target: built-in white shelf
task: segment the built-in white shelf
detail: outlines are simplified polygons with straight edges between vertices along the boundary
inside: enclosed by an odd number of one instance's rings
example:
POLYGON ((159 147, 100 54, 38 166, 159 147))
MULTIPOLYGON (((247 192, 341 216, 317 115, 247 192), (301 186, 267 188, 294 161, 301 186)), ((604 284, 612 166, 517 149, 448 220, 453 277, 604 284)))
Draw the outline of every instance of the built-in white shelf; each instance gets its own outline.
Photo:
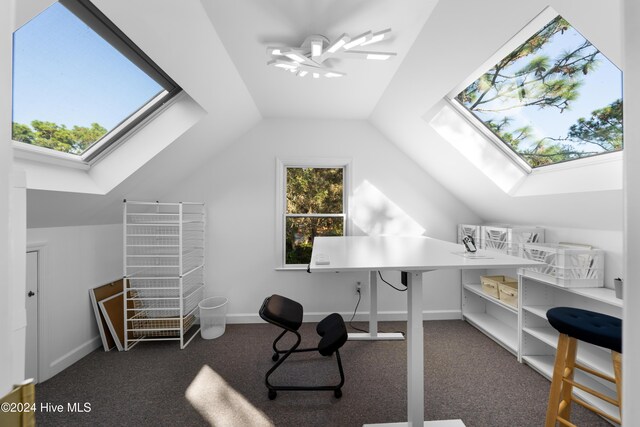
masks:
POLYGON ((463 288, 473 293, 478 295, 483 298, 492 303, 501 306, 507 310, 517 314, 517 308, 509 305, 505 303, 499 299, 489 295, 484 292, 481 284, 465 284, 463 288))
POLYGON ((553 306, 543 305, 532 305, 528 306, 527 305, 523 306, 523 311, 526 311, 531 313, 543 319, 546 319, 546 313, 549 309, 553 308, 553 306))
MULTIPOLYGON (((483 270, 465 270, 461 271, 462 283, 462 317, 485 334, 515 354, 519 359, 550 380, 552 375, 558 336, 558 332, 548 323, 546 314, 549 309, 560 306, 576 307, 603 313, 621 318, 622 314, 623 300, 615 298, 615 290, 607 288, 566 288, 531 275, 525 270, 483 270), (480 282, 480 275, 506 275, 519 278, 519 308, 515 308, 483 292, 480 282)), ((579 341, 577 357, 579 363, 609 376, 613 376, 611 351, 579 341)), ((615 386, 584 372, 576 371, 576 380, 610 397, 615 397, 615 386)), ((618 408, 574 387, 576 396, 615 417, 619 417, 618 408)), ((471 233, 482 245, 482 237, 492 237, 483 232, 479 226, 459 225, 458 238, 471 233)))
POLYGON ((518 332, 515 326, 510 326, 507 324, 486 313, 465 313, 464 316, 467 321, 482 331, 503 346, 515 354, 518 352, 518 332))
MULTIPOLYGON (((613 377, 614 375, 610 351, 606 349, 597 347, 583 342, 578 342, 578 351, 576 359, 579 363, 613 377)), ((552 327, 543 327, 541 328, 523 328, 523 333, 526 333, 536 338, 555 349, 557 348, 558 333, 552 327)), ((523 354, 523 359, 526 357, 523 354)))
POLYGON ((569 291, 579 295, 584 296, 593 300, 601 302, 618 307, 623 308, 623 300, 615 297, 615 290, 607 288, 574 288, 569 291))
POLYGON ((557 331, 551 327, 539 327, 535 328, 523 327, 523 332, 527 333, 554 348, 557 348, 558 335, 557 331))

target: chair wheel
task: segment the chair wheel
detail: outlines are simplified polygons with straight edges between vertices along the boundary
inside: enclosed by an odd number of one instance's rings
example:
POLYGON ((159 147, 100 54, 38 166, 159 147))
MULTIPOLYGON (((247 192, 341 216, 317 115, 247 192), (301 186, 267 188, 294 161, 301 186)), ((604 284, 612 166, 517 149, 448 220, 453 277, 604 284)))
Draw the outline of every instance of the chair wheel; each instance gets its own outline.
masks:
POLYGON ((269 390, 268 395, 269 400, 274 400, 276 398, 277 394, 278 393, 274 390, 269 390))
POLYGON ((340 398, 342 397, 342 393, 341 389, 338 389, 334 390, 334 395, 336 398, 340 398))
POLYGON ((279 360, 279 355, 278 353, 274 353, 272 357, 272 359, 275 363, 276 362, 279 360))

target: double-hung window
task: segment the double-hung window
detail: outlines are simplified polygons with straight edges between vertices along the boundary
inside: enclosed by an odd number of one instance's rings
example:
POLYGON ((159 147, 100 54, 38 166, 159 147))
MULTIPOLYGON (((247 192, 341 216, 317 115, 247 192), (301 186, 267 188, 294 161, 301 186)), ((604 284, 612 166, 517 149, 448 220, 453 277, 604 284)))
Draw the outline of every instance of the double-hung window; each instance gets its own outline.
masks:
POLYGON ((347 205, 348 167, 346 163, 338 161, 334 162, 281 164, 279 184, 282 197, 279 208, 278 223, 280 246, 279 255, 281 259, 280 264, 286 268, 306 266, 311 260, 313 241, 316 236, 341 236, 347 234, 347 205))

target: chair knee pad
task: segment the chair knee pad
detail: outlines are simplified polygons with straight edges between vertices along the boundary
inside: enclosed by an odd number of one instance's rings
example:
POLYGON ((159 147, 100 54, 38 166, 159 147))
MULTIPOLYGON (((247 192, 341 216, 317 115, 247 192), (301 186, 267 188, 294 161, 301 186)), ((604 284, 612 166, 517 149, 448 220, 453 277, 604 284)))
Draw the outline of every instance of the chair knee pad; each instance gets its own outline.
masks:
POLYGON ((333 313, 319 322, 316 328, 317 333, 322 337, 318 345, 318 350, 321 355, 325 356, 329 356, 331 355, 346 343, 348 336, 346 327, 343 318, 337 313, 333 313))
POLYGON ((259 313, 262 319, 268 322, 289 330, 296 331, 298 330, 302 323, 303 315, 303 308, 301 304, 288 298, 275 294, 265 299, 259 313))

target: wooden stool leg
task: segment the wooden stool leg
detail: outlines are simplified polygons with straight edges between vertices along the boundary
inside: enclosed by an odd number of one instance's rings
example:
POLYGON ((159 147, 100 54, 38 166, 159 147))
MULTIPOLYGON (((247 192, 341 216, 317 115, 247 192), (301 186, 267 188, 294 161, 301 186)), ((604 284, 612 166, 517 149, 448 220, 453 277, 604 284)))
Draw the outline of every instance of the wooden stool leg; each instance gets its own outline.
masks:
MULTIPOLYGON (((569 341, 568 346, 565 364, 565 368, 562 377, 573 381, 575 369, 575 363, 577 351, 577 341, 575 338, 569 337, 569 341)), ((562 396, 558 415, 567 421, 570 421, 571 411, 571 401, 573 388, 573 384, 567 382, 563 382, 562 387, 562 396)))
POLYGON ((612 350, 612 360, 613 364, 616 387, 617 393, 617 398, 619 405, 620 419, 622 419, 622 361, 621 354, 612 350))
POLYGON ((565 365, 569 344, 569 336, 565 334, 560 334, 559 337, 552 379, 549 396, 546 418, 545 427, 555 427, 559 409, 559 405, 563 382, 562 380, 564 375, 565 365))

